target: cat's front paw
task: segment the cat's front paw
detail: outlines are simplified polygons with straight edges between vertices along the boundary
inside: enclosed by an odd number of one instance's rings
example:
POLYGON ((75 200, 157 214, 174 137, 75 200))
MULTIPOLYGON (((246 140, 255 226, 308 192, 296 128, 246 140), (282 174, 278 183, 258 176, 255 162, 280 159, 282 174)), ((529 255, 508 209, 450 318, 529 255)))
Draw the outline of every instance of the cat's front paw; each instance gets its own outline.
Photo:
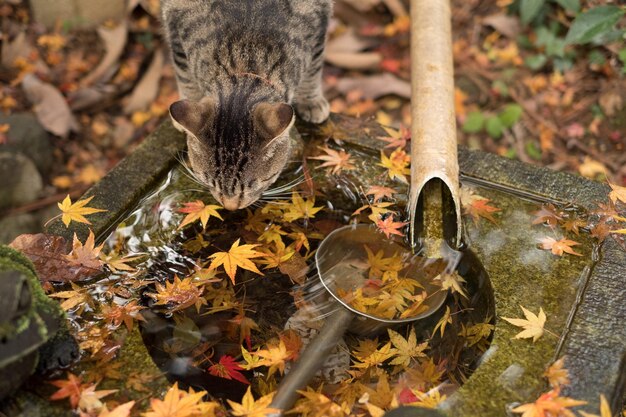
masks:
POLYGON ((330 113, 330 107, 328 101, 322 96, 315 98, 315 99, 296 104, 296 110, 299 116, 305 121, 310 123, 319 124, 325 121, 328 117, 330 113))

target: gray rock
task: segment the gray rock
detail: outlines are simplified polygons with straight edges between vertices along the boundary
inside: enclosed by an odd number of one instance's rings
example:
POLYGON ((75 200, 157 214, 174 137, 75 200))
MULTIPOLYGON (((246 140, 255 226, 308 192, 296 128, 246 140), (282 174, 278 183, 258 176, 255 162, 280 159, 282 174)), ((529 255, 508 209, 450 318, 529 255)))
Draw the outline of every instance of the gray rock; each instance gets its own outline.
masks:
POLYGON ((53 160, 53 147, 50 141, 50 136, 43 128, 34 115, 29 113, 20 113, 22 114, 4 115, 0 115, 0 124, 9 124, 10 128, 7 134, 7 141, 4 145, 0 146, 0 150, 4 152, 21 153, 30 158, 35 164, 42 175, 46 175, 50 170, 53 160))
POLYGON ((14 238, 22 234, 28 234, 41 232, 41 227, 38 220, 34 215, 28 213, 19 214, 10 216, 0 219, 0 244, 7 244, 13 241, 14 238))
POLYGON ((33 201, 37 199, 43 187, 42 178, 32 160, 21 154, 14 154, 6 152, 0 152, 0 209, 25 204, 33 201))

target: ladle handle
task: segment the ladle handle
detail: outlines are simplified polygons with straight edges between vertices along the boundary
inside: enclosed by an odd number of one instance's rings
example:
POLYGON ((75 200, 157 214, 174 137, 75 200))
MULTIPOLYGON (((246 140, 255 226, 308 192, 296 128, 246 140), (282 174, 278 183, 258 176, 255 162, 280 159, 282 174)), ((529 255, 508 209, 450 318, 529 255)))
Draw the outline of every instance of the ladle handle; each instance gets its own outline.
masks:
POLYGON ((292 408, 298 396, 297 390, 301 390, 305 388, 315 374, 322 366, 327 359, 329 353, 337 344, 347 329, 355 315, 348 309, 341 307, 327 318, 325 323, 322 329, 316 337, 309 343, 303 352, 301 352, 300 357, 280 384, 271 404, 270 407, 281 410, 280 414, 273 414, 277 417, 292 408))

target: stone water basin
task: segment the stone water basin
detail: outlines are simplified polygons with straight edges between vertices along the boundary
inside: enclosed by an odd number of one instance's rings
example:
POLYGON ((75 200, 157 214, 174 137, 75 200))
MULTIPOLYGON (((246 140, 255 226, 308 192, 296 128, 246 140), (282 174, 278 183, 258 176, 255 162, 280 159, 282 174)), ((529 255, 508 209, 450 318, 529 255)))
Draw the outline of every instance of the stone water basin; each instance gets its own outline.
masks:
MULTIPOLYGON (((465 216, 466 241, 484 268, 488 280, 469 282, 473 302, 456 325, 486 321, 494 325, 494 331, 485 338, 480 350, 461 349, 460 357, 464 372, 458 373, 447 399, 438 408, 442 414, 458 416, 501 416, 516 404, 532 401, 548 388, 541 375, 552 361, 566 354, 572 383, 566 388, 564 395, 588 401, 590 411, 596 410, 600 393, 604 393, 616 410, 622 398, 624 386, 625 319, 624 287, 626 256, 618 242, 610 238, 600 246, 585 232, 574 238, 581 244, 575 248, 584 256, 557 256, 537 248, 538 239, 548 236, 559 238, 559 234, 542 225, 532 226, 533 213, 543 203, 552 202, 574 213, 594 210, 597 202, 605 202, 609 187, 577 177, 534 167, 492 155, 460 149, 460 163, 464 188, 490 200, 501 211, 496 214, 497 224, 481 219, 476 224, 465 216), (519 331, 500 317, 521 317, 520 304, 535 312, 541 307, 547 315, 546 329, 552 331, 535 342, 511 339, 519 331)), ((92 215, 92 227, 98 238, 119 249, 149 252, 149 259, 139 266, 151 272, 153 278, 171 277, 180 256, 176 249, 192 238, 197 229, 176 230, 180 215, 174 213, 178 203, 206 196, 183 174, 176 157, 184 148, 183 137, 166 124, 86 195, 93 195, 92 206, 109 209, 106 213, 92 215)), ((320 128, 300 126, 299 130, 309 147, 331 136, 344 143, 343 147, 362 158, 357 171, 335 177, 313 173, 334 209, 328 211, 327 220, 346 222, 353 210, 362 204, 357 190, 376 182, 381 171, 372 166, 384 143, 375 138, 386 133, 376 124, 334 115, 332 120, 320 128)), ((119 354, 126 371, 132 371, 137 365, 158 375, 154 361, 164 369, 167 358, 156 353, 156 333, 149 323, 143 326, 143 340, 136 329, 128 334, 119 354)), ((48 408, 45 385, 35 379, 15 397, 15 407, 48 408)), ((104 379, 101 388, 118 388, 126 398, 145 399, 147 394, 117 380, 104 379)), ((278 326, 289 314, 272 314, 272 309, 258 309, 258 320, 269 327, 278 326)), ((265 283, 261 286, 275 298, 276 291, 283 291, 287 300, 290 282, 278 275, 267 291, 265 283)), ((217 394, 204 384, 206 375, 199 374, 185 381, 186 373, 175 375, 170 372, 169 376, 217 394)), ((75 231, 84 238, 87 229, 81 225, 67 229, 59 222, 50 227, 50 232, 70 236, 75 231)), ((150 395, 157 396, 168 384, 163 376, 156 376, 146 384, 150 395)), ((243 219, 241 214, 226 218, 225 224, 235 224, 243 219)), ((167 332, 167 324, 156 314, 161 329, 167 332)), ((442 343, 441 355, 453 352, 442 343)), ((56 415, 66 415, 61 407, 56 407, 56 415)), ((86 362, 79 367, 89 370, 90 364, 86 362)), ((290 299, 284 307, 289 312, 290 299)))

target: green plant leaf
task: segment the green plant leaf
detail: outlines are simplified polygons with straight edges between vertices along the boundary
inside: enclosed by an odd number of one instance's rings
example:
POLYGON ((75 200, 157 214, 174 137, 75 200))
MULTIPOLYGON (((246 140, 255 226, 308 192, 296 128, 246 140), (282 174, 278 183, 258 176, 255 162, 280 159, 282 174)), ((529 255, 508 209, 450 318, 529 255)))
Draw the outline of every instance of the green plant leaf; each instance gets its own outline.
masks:
POLYGON ((580 10, 580 1, 578 0, 553 0, 557 3, 562 7, 568 11, 570 11, 576 13, 580 10))
POLYGON ((523 110, 521 106, 517 104, 509 104, 505 106, 504 110, 500 113, 498 117, 502 123, 505 128, 509 128, 513 126, 517 122, 521 116, 523 112, 523 110))
POLYGON ((526 57, 524 61, 526 66, 530 69, 533 70, 537 70, 541 68, 545 65, 547 61, 547 57, 543 54, 538 54, 536 55, 530 55, 526 57))
POLYGON ((463 131, 469 133, 477 133, 483 129, 485 119, 484 115, 480 112, 470 112, 467 116, 463 125, 463 131))
POLYGON ((497 139, 501 137, 505 128, 502 122, 499 117, 493 116, 487 119, 485 123, 485 128, 487 132, 492 138, 497 139))
POLYGON ((595 38, 595 37, 611 30, 612 28, 626 12, 626 10, 617 6, 609 5, 592 8, 578 15, 572 23, 566 37, 566 44, 584 44, 589 42, 595 38))
POLYGON ((530 157, 535 160, 541 160, 542 156, 542 152, 540 148, 536 143, 531 141, 526 143, 525 150, 529 157, 530 157))
POLYGON ((520 6, 520 10, 521 20, 523 24, 527 24, 531 22, 537 15, 545 3, 545 0, 521 0, 520 6))

